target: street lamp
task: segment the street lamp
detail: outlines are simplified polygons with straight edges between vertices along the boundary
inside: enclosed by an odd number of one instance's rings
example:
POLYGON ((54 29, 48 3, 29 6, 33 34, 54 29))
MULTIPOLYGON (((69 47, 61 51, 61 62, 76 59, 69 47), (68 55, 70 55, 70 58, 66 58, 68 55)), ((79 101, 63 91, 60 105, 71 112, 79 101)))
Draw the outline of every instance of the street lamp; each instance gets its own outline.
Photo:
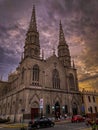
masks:
POLYGON ((53 115, 55 111, 55 107, 53 106, 52 106, 52 113, 53 115))

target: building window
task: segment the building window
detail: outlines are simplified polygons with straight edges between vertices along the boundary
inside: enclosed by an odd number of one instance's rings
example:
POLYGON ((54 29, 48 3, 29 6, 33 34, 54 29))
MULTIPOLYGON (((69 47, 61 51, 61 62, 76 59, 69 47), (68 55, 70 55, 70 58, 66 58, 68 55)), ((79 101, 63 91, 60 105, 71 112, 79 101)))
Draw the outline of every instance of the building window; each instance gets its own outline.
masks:
POLYGON ((88 101, 91 102, 91 99, 89 95, 88 97, 88 101))
POLYGON ((23 67, 22 70, 21 80, 23 83, 24 77, 24 71, 25 71, 23 67))
POLYGON ((84 98, 82 94, 82 103, 84 103, 84 98))
POLYGON ((90 107, 89 111, 92 113, 93 113, 93 110, 91 106, 90 107))
POLYGON ((1 113, 1 104, 0 106, 0 115, 1 113))
POLYGON ((70 74, 69 76, 69 80, 70 88, 71 90, 75 90, 75 85, 74 78, 73 74, 70 74))
POLYGON ((95 97, 93 95, 93 102, 95 102, 95 97))
POLYGON ((39 79, 39 66, 38 65, 34 65, 33 68, 33 85, 38 85, 39 79))
POLYGON ((95 105, 95 113, 97 113, 97 107, 95 105))
POLYGON ((58 88, 56 89, 60 88, 60 82, 59 73, 57 69, 54 69, 52 74, 52 78, 53 88, 58 88))

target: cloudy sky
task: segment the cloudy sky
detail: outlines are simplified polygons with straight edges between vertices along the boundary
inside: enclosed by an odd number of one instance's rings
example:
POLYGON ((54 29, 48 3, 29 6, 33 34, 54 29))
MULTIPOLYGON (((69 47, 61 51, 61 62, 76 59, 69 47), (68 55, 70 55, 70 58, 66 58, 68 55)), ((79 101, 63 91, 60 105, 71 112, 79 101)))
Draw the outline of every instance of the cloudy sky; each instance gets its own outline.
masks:
POLYGON ((88 77, 92 77, 97 75, 98 73, 98 0, 34 0, 36 1, 30 0, 0 0, 0 76, 3 76, 3 79, 6 79, 7 74, 14 70, 18 65, 19 64, 21 55, 23 51, 24 44, 26 31, 28 30, 28 28, 31 16, 32 8, 33 4, 35 4, 36 8, 37 25, 39 33, 40 33, 40 41, 41 49, 44 49, 45 53, 45 57, 47 57, 51 55, 53 46, 57 49, 59 34, 59 22, 61 19, 62 23, 66 41, 69 46, 70 51, 72 59, 76 60, 75 61, 76 66, 78 70, 78 75, 79 79, 84 79, 88 77))

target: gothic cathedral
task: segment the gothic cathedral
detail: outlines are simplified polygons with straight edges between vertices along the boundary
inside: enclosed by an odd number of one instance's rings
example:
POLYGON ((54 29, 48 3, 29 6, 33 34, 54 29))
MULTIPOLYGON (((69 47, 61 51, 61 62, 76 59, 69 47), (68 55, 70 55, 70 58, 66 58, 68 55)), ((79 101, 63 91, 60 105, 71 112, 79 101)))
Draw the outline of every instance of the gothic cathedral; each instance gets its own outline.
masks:
POLYGON ((61 21, 60 20, 59 28, 59 32, 58 51, 58 55, 57 57, 54 50, 53 53, 49 58, 45 59, 43 54, 41 58, 40 57, 40 46, 39 33, 37 27, 36 16, 35 7, 33 6, 32 14, 28 30, 26 34, 26 37, 24 47, 24 54, 21 58, 20 64, 19 65, 16 69, 16 71, 8 75, 8 82, 4 82, 2 81, 3 86, 4 86, 0 91, 1 95, 0 96, 0 115, 4 115, 12 120, 19 121, 22 117, 22 115, 24 115, 24 119, 32 119, 38 116, 43 115, 50 116, 48 117, 54 116, 54 117, 62 115, 62 117, 65 113, 71 115, 76 114, 80 114, 81 112, 81 99, 79 90, 78 86, 77 73, 74 63, 71 66, 71 58, 69 48, 66 42, 61 21))

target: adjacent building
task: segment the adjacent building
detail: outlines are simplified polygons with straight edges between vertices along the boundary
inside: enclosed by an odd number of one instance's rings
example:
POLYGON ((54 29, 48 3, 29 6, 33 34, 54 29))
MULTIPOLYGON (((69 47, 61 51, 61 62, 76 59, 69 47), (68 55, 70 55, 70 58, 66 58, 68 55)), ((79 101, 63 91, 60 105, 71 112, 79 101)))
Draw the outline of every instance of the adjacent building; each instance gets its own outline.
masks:
POLYGON ((98 112, 98 93, 95 91, 86 91, 84 88, 82 92, 81 91, 82 99, 82 108, 81 106, 82 110, 81 108, 82 114, 86 114, 90 116, 96 116, 98 112))

